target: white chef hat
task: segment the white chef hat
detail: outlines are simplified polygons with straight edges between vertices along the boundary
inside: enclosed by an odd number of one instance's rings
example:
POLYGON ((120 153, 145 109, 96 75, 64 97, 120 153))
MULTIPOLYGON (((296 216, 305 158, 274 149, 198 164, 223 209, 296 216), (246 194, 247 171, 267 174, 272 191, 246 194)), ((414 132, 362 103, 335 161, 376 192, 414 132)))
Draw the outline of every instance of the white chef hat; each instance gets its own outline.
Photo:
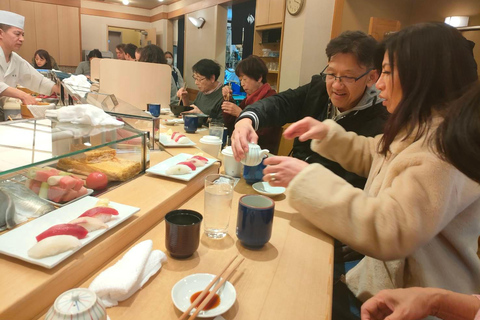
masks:
POLYGON ((4 24, 19 28, 23 30, 24 28, 25 17, 15 13, 7 11, 0 10, 0 24, 4 24))

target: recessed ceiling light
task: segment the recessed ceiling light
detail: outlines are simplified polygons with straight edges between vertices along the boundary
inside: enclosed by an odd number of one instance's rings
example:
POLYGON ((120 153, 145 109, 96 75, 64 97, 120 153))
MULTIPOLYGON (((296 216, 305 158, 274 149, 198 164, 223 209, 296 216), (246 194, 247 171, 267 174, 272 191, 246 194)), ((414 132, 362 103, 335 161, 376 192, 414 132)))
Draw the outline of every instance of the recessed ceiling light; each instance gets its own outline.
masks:
POLYGON ((163 2, 165 0, 158 0, 159 2, 163 2))
POLYGON ((122 2, 124 5, 128 5, 129 4, 129 0, 124 0, 122 2))

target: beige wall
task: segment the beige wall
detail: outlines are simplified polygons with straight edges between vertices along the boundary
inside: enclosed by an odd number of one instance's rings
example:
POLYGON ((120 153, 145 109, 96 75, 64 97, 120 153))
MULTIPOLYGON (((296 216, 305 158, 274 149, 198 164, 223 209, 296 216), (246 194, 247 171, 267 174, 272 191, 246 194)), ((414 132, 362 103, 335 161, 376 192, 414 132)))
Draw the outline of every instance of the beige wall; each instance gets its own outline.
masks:
POLYGON ((107 51, 108 49, 107 43, 108 31, 108 26, 129 28, 136 29, 148 29, 152 27, 152 23, 137 21, 103 17, 87 15, 82 14, 81 17, 82 39, 82 49, 87 50, 95 49, 96 48, 102 51, 107 51))
POLYGON ((185 16, 185 63, 184 76, 189 88, 197 89, 192 78, 192 66, 198 61, 205 58, 214 60, 219 63, 222 68, 219 79, 223 82, 225 61, 226 39, 227 9, 219 5, 194 12, 185 16), (187 18, 192 17, 198 18, 201 17, 206 21, 202 29, 197 29, 187 18))
POLYGON ((112 27, 108 27, 109 32, 110 31, 118 31, 122 32, 122 42, 126 44, 131 43, 137 46, 137 47, 140 46, 141 33, 140 32, 133 29, 120 28, 112 27))
POLYGON ((306 1, 305 6, 300 14, 296 16, 292 16, 287 13, 285 17, 285 24, 282 53, 280 85, 279 90, 283 91, 289 88, 295 88, 311 81, 311 76, 320 72, 327 62, 325 54, 325 48, 330 39, 331 28, 333 15, 333 1, 306 1))
POLYGON ((413 0, 345 0, 344 5, 341 31, 352 30, 360 30, 367 33, 368 31, 370 17, 377 17, 386 19, 399 20, 402 26, 403 27, 410 24, 410 18, 413 0))
MULTIPOLYGON (((480 14, 480 0, 458 0, 454 1, 448 0, 416 0, 414 3, 414 10, 412 10, 412 14, 411 23, 414 23, 430 21, 444 21, 447 16, 461 15, 470 16, 475 16, 480 14)), ((475 22, 473 18, 471 22, 475 22)), ((478 20, 476 25, 479 25, 478 20)))

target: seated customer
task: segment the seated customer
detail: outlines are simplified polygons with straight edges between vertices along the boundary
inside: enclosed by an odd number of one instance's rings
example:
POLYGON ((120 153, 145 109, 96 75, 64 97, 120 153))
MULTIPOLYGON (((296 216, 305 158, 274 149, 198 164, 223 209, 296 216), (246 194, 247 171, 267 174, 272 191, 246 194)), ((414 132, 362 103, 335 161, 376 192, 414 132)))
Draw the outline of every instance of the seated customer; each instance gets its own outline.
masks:
POLYGON ((59 70, 59 68, 54 58, 51 56, 49 54, 46 50, 40 49, 36 51, 32 60, 32 66, 36 69, 47 69, 49 70, 54 69, 59 70))
MULTIPOLYGON (((435 149, 430 142, 442 120, 442 114, 451 110, 452 104, 477 78, 472 51, 459 31, 443 23, 425 23, 408 27, 388 37, 384 42, 382 74, 377 83, 384 105, 391 114, 383 133, 373 138, 363 137, 347 131, 330 119, 322 122, 308 117, 291 125, 284 133, 285 138, 313 139, 311 146, 314 151, 339 163, 348 170, 368 178, 364 192, 355 188, 319 164, 312 164, 303 168, 291 181, 277 171, 274 157, 266 160, 267 168, 263 171, 272 185, 288 185, 288 197, 290 205, 320 229, 367 256, 347 274, 344 301, 350 298, 357 299, 357 306, 382 290, 417 286, 436 287, 467 294, 477 293, 480 286, 480 262, 477 253, 480 230, 480 189, 478 184, 467 177, 453 166, 439 158, 435 149)), ((339 309, 339 301, 334 301, 334 315, 349 306, 339 309)))
POLYGON ((139 61, 139 60, 141 56, 141 54, 143 50, 143 48, 139 47, 135 50, 135 60, 138 61, 139 61))
POLYGON ((135 61, 135 54, 137 47, 136 45, 130 43, 126 45, 124 49, 125 56, 125 60, 130 61, 135 61))
POLYGON ((78 66, 75 72, 75 74, 81 74, 86 75, 88 79, 90 76, 90 63, 93 58, 102 58, 102 54, 101 53, 98 49, 93 49, 95 50, 91 50, 87 56, 88 61, 82 61, 78 66))
MULTIPOLYGON (((220 65, 212 60, 206 59, 202 59, 195 64, 192 68, 193 72, 193 77, 197 86, 199 91, 195 100, 191 105, 194 109, 188 112, 193 113, 203 113, 209 115, 209 119, 220 122, 223 121, 223 117, 221 107, 223 101, 222 90, 222 84, 217 81, 220 74, 220 65)), ((184 87, 178 90, 177 95, 182 101, 184 105, 190 105, 187 91, 184 87)))
MULTIPOLYGON (((163 64, 167 64, 167 59, 166 61, 165 55, 162 49, 158 46, 151 44, 153 45, 148 45, 142 49, 140 57, 138 60, 140 62, 145 62, 163 64)), ((170 100, 170 104, 178 103, 178 98, 176 98, 176 87, 174 81, 173 76, 171 77, 170 100)))
POLYGON ((117 59, 121 60, 125 60, 125 52, 124 52, 126 44, 125 44, 122 43, 117 45, 115 51, 116 51, 116 55, 117 59))
POLYGON ((166 53, 165 51, 165 57, 167 61, 167 64, 171 67, 172 71, 172 78, 173 82, 175 85, 175 90, 172 95, 171 97, 170 104, 173 104, 178 105, 179 101, 179 99, 176 94, 178 90, 184 86, 184 81, 181 73, 180 73, 179 69, 174 66, 173 63, 173 55, 171 52, 167 51, 166 53))
MULTIPOLYGON (((275 90, 273 90, 267 82, 267 78, 268 70, 263 60, 256 56, 251 55, 239 63, 235 70, 236 75, 238 76, 242 87, 248 96, 237 106, 234 102, 231 88, 227 86, 223 87, 222 92, 225 100, 222 105, 224 123, 228 130, 230 137, 233 131, 235 121, 245 107, 262 99, 276 94, 275 90)), ((281 125, 280 126, 268 127, 257 130, 258 142, 262 149, 268 149, 271 153, 276 154, 278 150, 282 129, 281 125)))

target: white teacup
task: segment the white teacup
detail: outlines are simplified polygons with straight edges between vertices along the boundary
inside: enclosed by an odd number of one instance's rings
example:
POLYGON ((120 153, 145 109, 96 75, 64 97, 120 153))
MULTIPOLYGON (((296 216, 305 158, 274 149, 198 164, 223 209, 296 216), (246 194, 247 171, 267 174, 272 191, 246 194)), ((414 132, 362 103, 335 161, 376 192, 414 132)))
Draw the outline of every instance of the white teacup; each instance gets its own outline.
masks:
POLYGON ((82 319, 107 320, 106 308, 94 292, 86 288, 75 288, 61 294, 55 301, 52 307, 50 308, 45 317, 46 320, 55 320, 70 319, 77 320, 82 319))
POLYGON ((264 149, 262 150, 259 145, 253 143, 249 143, 249 150, 245 155, 245 156, 241 161, 241 163, 247 166, 255 166, 261 163, 263 158, 269 153, 269 149, 264 149))

